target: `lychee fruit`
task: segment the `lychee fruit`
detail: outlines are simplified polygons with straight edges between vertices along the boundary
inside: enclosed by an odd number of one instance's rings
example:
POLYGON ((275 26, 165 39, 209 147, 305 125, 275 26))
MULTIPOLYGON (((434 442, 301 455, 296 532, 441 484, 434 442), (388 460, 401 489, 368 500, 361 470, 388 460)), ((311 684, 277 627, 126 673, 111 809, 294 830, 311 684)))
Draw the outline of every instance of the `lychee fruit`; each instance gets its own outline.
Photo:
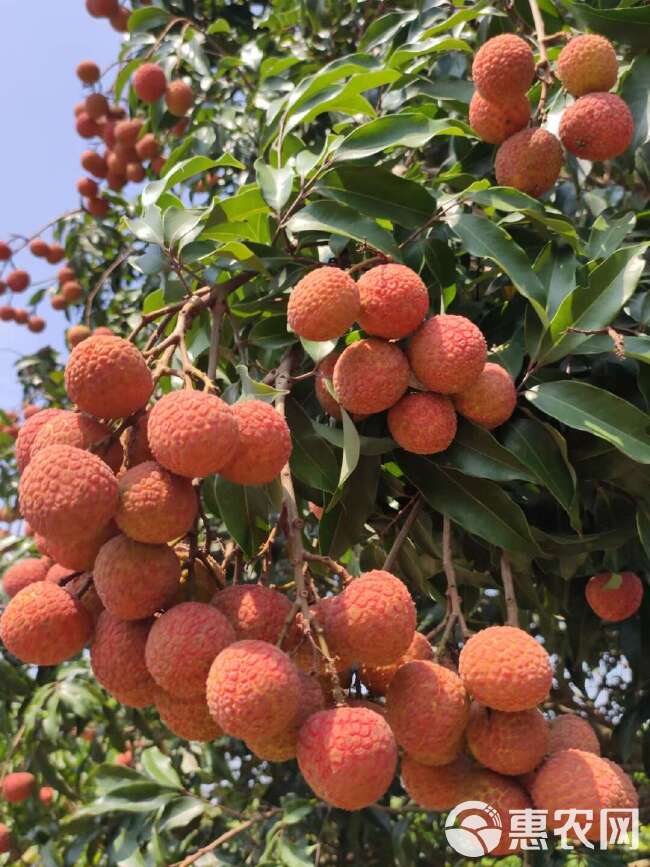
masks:
MULTIPOLYGON (((513 779, 486 769, 478 769, 469 782, 471 786, 469 800, 477 800, 490 805, 499 815, 503 832, 499 843, 489 854, 496 857, 510 855, 514 852, 513 846, 522 838, 513 835, 513 813, 529 810, 533 807, 530 798, 521 785, 513 779)), ((463 816, 462 812, 458 817, 458 821, 462 821, 463 816)))
POLYGON ((579 158, 592 161, 612 159, 624 153, 631 144, 634 130, 634 122, 632 114, 626 103, 616 94, 601 92, 588 94, 579 98, 575 103, 564 110, 560 123, 559 136, 565 148, 579 158))
POLYGON ((22 559, 11 565, 5 572, 3 576, 2 583, 4 592, 8 597, 13 597, 22 589, 32 583, 37 582, 44 581, 51 565, 51 559, 44 557, 39 558, 28 558, 22 559))
POLYGON ((600 822, 601 812, 606 809, 613 810, 637 806, 637 800, 634 788, 621 769, 591 752, 574 749, 569 749, 551 755, 535 775, 531 790, 533 802, 538 809, 548 811, 547 824, 552 829, 564 823, 565 819, 557 815, 559 811, 589 811, 593 822, 590 828, 585 827, 585 836, 591 840, 598 840, 600 835, 600 822))
POLYGON ((89 198, 84 201, 84 206, 88 212, 88 213, 97 218, 102 218, 107 215, 110 205, 108 201, 101 197, 96 198, 89 198))
POLYGON ((466 756, 461 755, 450 764, 435 766, 423 764, 415 760, 412 756, 405 754, 401 761, 401 776, 403 787, 412 800, 427 811, 447 811, 469 799, 469 794, 473 772, 472 765, 466 756))
POLYGON ((461 391, 473 384, 483 369, 485 363, 487 351, 486 341, 480 329, 465 317, 451 314, 440 314, 432 317, 425 322, 409 341, 407 353, 413 371, 422 384, 433 391, 443 394, 449 394, 461 391))
POLYGON ((452 401, 444 395, 428 393, 413 393, 402 398, 388 411, 388 424, 391 435, 400 447, 407 451, 419 454, 432 454, 446 450, 454 439, 457 428, 457 418, 452 401))
POLYGON ((30 284, 30 276, 25 270, 18 269, 9 273, 6 279, 6 283, 11 291, 18 293, 25 291, 30 284))
POLYGON ((219 591, 212 599, 212 604, 219 609, 233 627, 237 641, 246 639, 264 641, 275 644, 278 640, 292 608, 289 599, 278 591, 260 584, 236 584, 219 591))
POLYGON ((73 348, 83 341, 87 339, 93 334, 89 327, 82 324, 78 324, 70 327, 66 333, 66 339, 69 347, 73 348))
POLYGON ((4 823, 0 823, 0 854, 5 854, 11 851, 13 844, 13 839, 9 828, 4 823))
POLYGON ((594 92, 605 92, 611 90, 616 83, 618 72, 618 61, 612 44, 606 37, 596 34, 582 34, 571 39, 561 51, 557 61, 557 75, 568 92, 577 97, 594 92))
POLYGON ((516 712, 508 712, 494 711, 479 705, 473 705, 471 711, 466 733, 468 746, 476 759, 484 766, 496 772, 506 775, 518 775, 530 772, 541 764, 547 752, 549 737, 549 726, 541 712, 537 708, 516 712))
POLYGON ((1 787, 3 798, 10 803, 19 803, 25 801, 33 794, 36 782, 34 775, 27 772, 15 772, 7 774, 3 779, 1 787))
POLYGON ((112 519, 118 507, 118 486, 115 477, 107 465, 97 455, 66 445, 52 445, 34 455, 20 481, 19 489, 21 513, 35 530, 45 536, 66 536, 73 533, 96 534, 112 519))
POLYGON ((324 412, 333 418, 340 420, 342 416, 340 405, 327 386, 327 380, 332 381, 334 368, 341 353, 333 352, 328 355, 317 365, 315 375, 315 394, 319 404, 324 412))
POLYGON ((405 584, 389 572, 378 570, 373 570, 352 581, 342 593, 328 600, 323 608, 325 633, 331 650, 340 656, 369 665, 381 665, 393 663, 407 651, 412 641, 416 625, 416 615, 414 603, 405 584))
POLYGON ((65 385, 69 398, 83 411, 100 418, 119 418, 128 417, 146 404, 153 390, 153 379, 143 356, 133 344, 119 337, 102 335, 91 337, 74 348, 67 362, 65 372, 65 385))
POLYGON ((535 707, 547 698, 552 682, 552 670, 548 653, 536 640, 521 629, 510 626, 491 626, 471 636, 461 651, 459 662, 459 674, 468 693, 479 702, 493 709, 510 712, 525 710, 535 707))
POLYGON ((236 642, 223 650, 212 663, 207 680, 207 700, 211 715, 228 735, 246 740, 261 736, 272 737, 287 728, 295 718, 299 707, 301 684, 297 670, 287 655, 277 647, 266 642, 245 640, 236 642))
POLYGON ((80 137, 89 139, 100 135, 100 125, 83 110, 77 117, 75 123, 75 129, 80 137))
POLYGON ((189 741, 210 742, 224 734, 216 722, 212 719, 207 706, 205 695, 202 694, 194 698, 180 698, 156 687, 155 698, 155 704, 162 722, 174 735, 189 741))
POLYGON ((397 748, 391 729, 381 715, 365 707, 338 707, 313 714, 301 728, 298 739, 297 758, 301 773, 314 793, 332 806, 349 811, 359 810, 374 803, 385 794, 394 776, 397 762, 397 748))
POLYGON ((231 459, 236 450, 239 438, 237 418, 229 405, 214 395, 190 389, 185 389, 171 392, 161 398, 150 411, 147 426, 149 446, 156 460, 164 467, 174 473, 190 478, 205 477, 216 472, 231 459))
POLYGON ((106 178, 108 171, 106 160, 103 156, 95 151, 87 150, 82 153, 81 160, 81 166, 92 175, 100 179, 106 178))
POLYGON ((42 581, 26 586, 11 599, 0 619, 0 636, 8 651, 23 662, 38 665, 56 665, 78 654, 91 637, 93 626, 92 619, 81 603, 63 588, 55 584, 42 581))
POLYGON ((283 762, 296 757, 297 750, 298 736, 302 726, 311 715, 325 709, 325 697, 320 683, 317 678, 299 671, 300 687, 299 704, 297 713, 291 724, 285 729, 273 736, 267 736, 263 734, 253 739, 248 739, 247 746, 255 756, 266 761, 277 762, 283 762))
POLYGON ((429 294, 426 286, 418 274, 408 267, 398 264, 384 264, 366 271, 360 278, 357 283, 361 304, 358 320, 361 327, 367 334, 388 339, 401 339, 415 331, 426 315, 429 305, 429 294))
POLYGON ((42 332, 46 328, 46 324, 45 320, 41 317, 31 315, 28 320, 27 326, 30 331, 34 333, 38 333, 42 332))
POLYGON ((90 93, 85 100, 85 111, 93 120, 98 120, 108 114, 109 106, 108 101, 104 95, 100 93, 90 93))
POLYGON ((60 585, 66 579, 70 576, 76 574, 76 571, 62 565, 58 563, 54 563, 48 570, 45 577, 46 581, 60 585))
POLYGON ((171 601, 178 590, 181 571, 181 564, 173 550, 166 545, 149 545, 137 542, 121 534, 107 541, 99 551, 93 569, 95 588, 105 608, 117 617, 126 620, 143 619, 152 615, 171 601))
POLYGON ((114 126, 114 136, 116 141, 125 146, 135 146, 138 141, 138 138, 143 127, 143 121, 139 118, 133 118, 120 121, 114 126))
POLYGON ((400 667, 391 681, 386 698, 387 719, 398 743, 408 754, 421 763, 432 765, 441 765, 451 763, 460 752, 463 733, 469 717, 469 703, 466 691, 459 677, 452 671, 431 661, 423 660, 414 660, 400 667))
POLYGON ((104 610, 97 620, 94 637, 90 649, 90 659, 93 672, 98 682, 109 692, 124 704, 137 707, 144 707, 151 703, 156 690, 155 683, 145 663, 145 648, 152 620, 124 621, 104 610))
POLYGON ((126 167, 126 176, 129 181, 133 183, 140 183, 145 177, 146 173, 144 168, 139 162, 129 162, 126 167))
POLYGON ((178 697, 194 697, 204 694, 207 675, 213 661, 218 654, 235 640, 234 631, 223 614, 211 605, 195 602, 177 604, 156 620, 148 638, 145 653, 147 666, 158 685, 171 694, 178 697))
POLYGON ((91 198, 97 196, 99 188, 95 180, 91 178, 83 177, 77 183, 77 189, 80 195, 91 198))
POLYGON ((481 96, 493 102, 500 103, 525 93, 532 84, 535 74, 535 64, 533 52, 527 43, 519 37, 509 32, 492 38, 485 42, 475 55, 472 67, 472 79, 481 96))
POLYGON ((96 532, 90 534, 78 528, 68 533, 47 536, 45 543, 48 553, 55 561, 61 565, 77 571, 91 569, 98 553, 103 544, 118 532, 115 524, 111 521, 96 532))
POLYGON ((80 283, 76 281, 71 281, 63 285, 61 290, 61 294, 66 302, 66 304, 72 304, 78 302, 83 296, 83 289, 80 283))
POLYGON ((469 107, 469 124, 483 141, 493 144, 500 144, 526 126, 531 116, 531 106, 525 94, 517 94, 507 101, 491 102, 487 100, 477 91, 473 94, 469 107))
POLYGON ((517 401, 517 394, 513 380, 509 373, 499 364, 487 362, 475 382, 466 389, 457 394, 453 394, 453 403, 457 411, 467 419, 486 428, 491 429, 499 426, 509 419, 514 411, 517 401))
POLYGON ((165 94, 165 102, 168 110, 173 116, 182 117, 189 111, 193 104, 194 98, 193 92, 191 86, 186 82, 180 79, 170 82, 167 86, 165 94))
POLYGON ((5 241, 0 241, 0 261, 6 261, 10 259, 12 254, 11 247, 5 241))
POLYGON ((547 130, 537 127, 530 127, 522 130, 504 141, 497 151, 495 162, 495 173, 498 184, 512 187, 531 196, 538 197, 549 191, 555 184, 562 168, 563 156, 561 145, 557 138, 547 130))
POLYGON ((410 376, 410 369, 405 355, 398 346, 378 338, 369 338, 351 343, 341 354, 334 367, 333 384, 339 403, 349 412, 363 414, 377 413, 387 409, 396 403, 406 391, 410 376))
POLYGON ((425 636, 419 632, 415 632, 411 644, 405 653, 394 662, 383 666, 362 666, 361 671, 361 678, 366 687, 373 693, 377 695, 385 695, 396 672, 403 665, 416 659, 432 660, 433 652, 431 645, 425 636))
POLYGON ((99 18, 109 18, 117 13, 119 7, 118 0, 86 0, 86 8, 91 16, 99 18))
POLYGON ((110 23, 114 30, 121 33, 128 33, 128 23, 131 12, 126 6, 119 6, 118 12, 109 18, 110 23))
POLYGON ((548 749, 549 755, 569 749, 576 749, 600 755, 600 744, 597 736, 593 728, 586 720, 575 714, 562 714, 550 722, 550 731, 548 749))
POLYGON ((90 85, 96 83, 100 77, 100 70, 97 64, 90 60, 86 60, 79 63, 76 69, 76 76, 85 84, 90 85))
POLYGON ((55 794, 55 790, 48 786, 44 786, 39 789, 39 800, 45 807, 49 807, 53 803, 55 794))
POLYGON ((644 588, 643 583, 637 574, 626 571, 619 573, 605 572, 592 576, 586 586, 585 593, 588 604, 597 616, 607 622, 620 622, 632 616, 639 610, 643 597, 644 588))
POLYGON ((300 337, 314 341, 325 341, 340 337, 347 331, 358 317, 360 310, 360 298, 358 286, 346 272, 338 268, 327 266, 312 270, 298 282, 290 294, 287 313, 289 327, 300 337))
POLYGON ((111 440, 111 431, 109 427, 93 418, 76 412, 62 411, 42 425, 34 440, 31 451, 32 458, 45 448, 54 445, 66 445, 85 450, 90 449, 107 463, 115 473, 122 464, 123 454, 122 447, 118 440, 111 440))
POLYGON ((290 457, 292 446, 289 428, 284 418, 271 405, 259 400, 243 400, 233 406, 232 410, 238 424, 239 442, 232 457, 219 471, 220 475, 228 481, 242 485, 260 485, 268 483, 278 476, 290 457))
POLYGON ((145 63, 136 70, 132 80, 133 87, 139 99, 148 103, 153 103, 159 100, 165 93, 167 86, 167 82, 164 71, 159 65, 152 63, 145 63))
POLYGON ((150 160, 160 156, 160 146, 152 133, 147 133, 135 143, 135 148, 139 159, 144 160, 150 160))
POLYGON ((35 257, 46 258, 49 252, 49 244, 38 237, 30 242, 29 247, 30 251, 35 257))
POLYGON ((196 493, 189 480, 172 474, 152 460, 134 466, 119 478, 119 503, 115 519, 119 527, 126 535, 139 542, 158 544, 169 542, 184 536, 192 526, 198 512, 198 505, 196 493))

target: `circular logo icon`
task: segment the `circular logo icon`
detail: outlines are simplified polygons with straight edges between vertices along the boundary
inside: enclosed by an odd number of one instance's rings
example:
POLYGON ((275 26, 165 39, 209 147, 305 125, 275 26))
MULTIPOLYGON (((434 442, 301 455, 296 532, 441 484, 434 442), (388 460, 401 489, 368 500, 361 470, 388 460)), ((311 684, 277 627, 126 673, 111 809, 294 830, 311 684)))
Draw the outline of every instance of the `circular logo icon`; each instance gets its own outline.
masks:
POLYGON ((497 847, 502 835, 502 824, 500 815, 493 807, 481 801, 466 801, 456 806, 448 815, 445 825, 445 833, 450 846, 458 853, 467 857, 481 857, 487 855, 497 847))

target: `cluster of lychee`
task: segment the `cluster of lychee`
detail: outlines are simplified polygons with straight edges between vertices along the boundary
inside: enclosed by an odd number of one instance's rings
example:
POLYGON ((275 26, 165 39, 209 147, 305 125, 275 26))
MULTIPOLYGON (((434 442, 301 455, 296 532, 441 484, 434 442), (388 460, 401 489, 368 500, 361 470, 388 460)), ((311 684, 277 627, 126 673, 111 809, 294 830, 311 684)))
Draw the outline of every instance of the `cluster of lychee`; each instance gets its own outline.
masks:
POLYGON ((626 103, 618 95, 608 92, 615 86, 618 75, 618 61, 612 44, 605 37, 594 34, 583 34, 571 39, 558 56, 556 73, 566 91, 578 99, 562 112, 558 139, 549 131, 538 126, 530 126, 531 108, 527 95, 536 73, 533 51, 524 39, 509 33, 490 38, 478 51, 473 61, 472 76, 476 89, 470 104, 469 123, 484 141, 499 145, 495 161, 496 182, 538 197, 551 189, 559 176, 563 163, 562 144, 567 151, 584 160, 601 161, 619 156, 631 145, 633 134, 633 117, 626 103))
POLYGON ((393 439, 405 450, 421 454, 442 452, 452 443, 457 431, 457 413, 490 429, 504 423, 515 411, 516 393, 512 378, 502 366, 486 361, 487 349, 485 338, 479 328, 464 316, 443 314, 426 318, 430 302, 427 287, 416 272, 402 264, 389 263, 368 269, 356 282, 347 272, 335 267, 320 267, 303 277, 291 292, 288 305, 288 325, 298 336, 311 341, 326 341, 341 338, 356 321, 367 336, 326 357, 317 367, 315 389, 321 408, 333 418, 341 419, 341 407, 358 418, 388 410, 387 423, 393 439), (404 349, 398 342, 408 337, 404 349))
MULTIPOLYGON (((127 7, 122 5, 116 0, 86 0, 86 9, 91 16, 95 18, 104 18, 108 19, 112 27, 119 32, 128 32, 128 20, 130 15, 130 11, 127 7)), ((146 3, 142 2, 142 5, 150 5, 150 0, 146 3)))
MULTIPOLYGON (((1 781, 0 790, 2 797, 7 803, 22 803, 32 797, 36 789, 36 779, 32 773, 19 771, 6 774, 1 781)), ((10 829, 4 824, 0 822, 0 855, 13 851, 14 843, 10 829)), ((54 789, 48 786, 41 786, 38 790, 38 798, 43 807, 49 807, 53 802, 56 794, 54 789)))
MULTIPOLYGON (((38 333, 44 330, 46 324, 44 319, 25 309, 6 304, 0 306, 0 321, 13 321, 21 325, 26 325, 31 332, 38 333)), ((57 264, 65 257, 65 249, 58 243, 48 243, 39 238, 35 238, 29 244, 30 252, 36 257, 45 259, 49 264, 57 264)), ((4 295, 7 291, 18 294, 26 291, 30 285, 31 281, 30 275, 26 270, 14 268, 7 276, 0 279, 0 295, 4 295)), ((4 241, 0 241, 0 262, 5 263, 11 261, 15 253, 10 244, 4 241)))

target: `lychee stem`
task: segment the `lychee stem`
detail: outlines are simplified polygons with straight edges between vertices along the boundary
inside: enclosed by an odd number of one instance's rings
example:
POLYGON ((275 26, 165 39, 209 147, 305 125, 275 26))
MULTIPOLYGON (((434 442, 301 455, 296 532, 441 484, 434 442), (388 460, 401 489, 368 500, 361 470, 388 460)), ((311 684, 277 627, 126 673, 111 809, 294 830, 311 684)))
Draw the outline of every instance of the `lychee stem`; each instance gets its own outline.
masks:
POLYGON ((461 635, 464 641, 469 637, 470 633, 462 611, 461 598, 459 594, 452 552, 451 523, 446 514, 443 518, 442 552, 443 567, 447 581, 447 591, 448 611, 445 620, 444 631, 436 649, 436 658, 440 657, 444 651, 447 642, 456 623, 460 626, 461 635))
POLYGON ((386 571, 392 571, 393 566, 401 548, 417 518, 422 505, 422 498, 418 494, 411 502, 410 510, 385 560, 382 568, 386 571))
POLYGON ((507 624, 515 627, 519 627, 519 616, 514 587, 513 575, 508 555, 505 551, 502 551, 501 562, 501 572, 507 616, 507 624))

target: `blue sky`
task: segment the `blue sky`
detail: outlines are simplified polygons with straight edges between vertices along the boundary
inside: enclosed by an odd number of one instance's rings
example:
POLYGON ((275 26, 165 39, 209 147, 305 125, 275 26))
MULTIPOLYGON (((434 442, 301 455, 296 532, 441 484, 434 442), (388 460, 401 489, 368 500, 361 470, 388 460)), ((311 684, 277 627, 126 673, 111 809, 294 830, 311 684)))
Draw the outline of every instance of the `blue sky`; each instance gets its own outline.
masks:
MULTIPOLYGON (((66 0, 62 4, 48 0, 2 0, 3 45, 0 54, 0 77, 4 122, 0 145, 0 188, 2 195, 0 214, 0 239, 6 239, 13 233, 29 236, 62 212, 79 206, 76 182, 83 173, 78 160, 86 144, 74 131, 73 107, 83 96, 82 86, 74 72, 79 60, 92 59, 103 69, 116 58, 120 37, 105 19, 94 19, 86 12, 84 0, 66 0)), ((53 311, 45 298, 38 311, 47 321, 46 331, 35 335, 15 323, 0 322, 0 406, 13 409, 20 404, 21 396, 13 366, 17 358, 48 344, 64 350, 65 313, 53 311)), ((30 271, 33 282, 52 278, 59 266, 50 266, 26 252, 17 257, 17 266, 30 271)), ((16 299, 16 306, 23 306, 26 294, 16 299)))

